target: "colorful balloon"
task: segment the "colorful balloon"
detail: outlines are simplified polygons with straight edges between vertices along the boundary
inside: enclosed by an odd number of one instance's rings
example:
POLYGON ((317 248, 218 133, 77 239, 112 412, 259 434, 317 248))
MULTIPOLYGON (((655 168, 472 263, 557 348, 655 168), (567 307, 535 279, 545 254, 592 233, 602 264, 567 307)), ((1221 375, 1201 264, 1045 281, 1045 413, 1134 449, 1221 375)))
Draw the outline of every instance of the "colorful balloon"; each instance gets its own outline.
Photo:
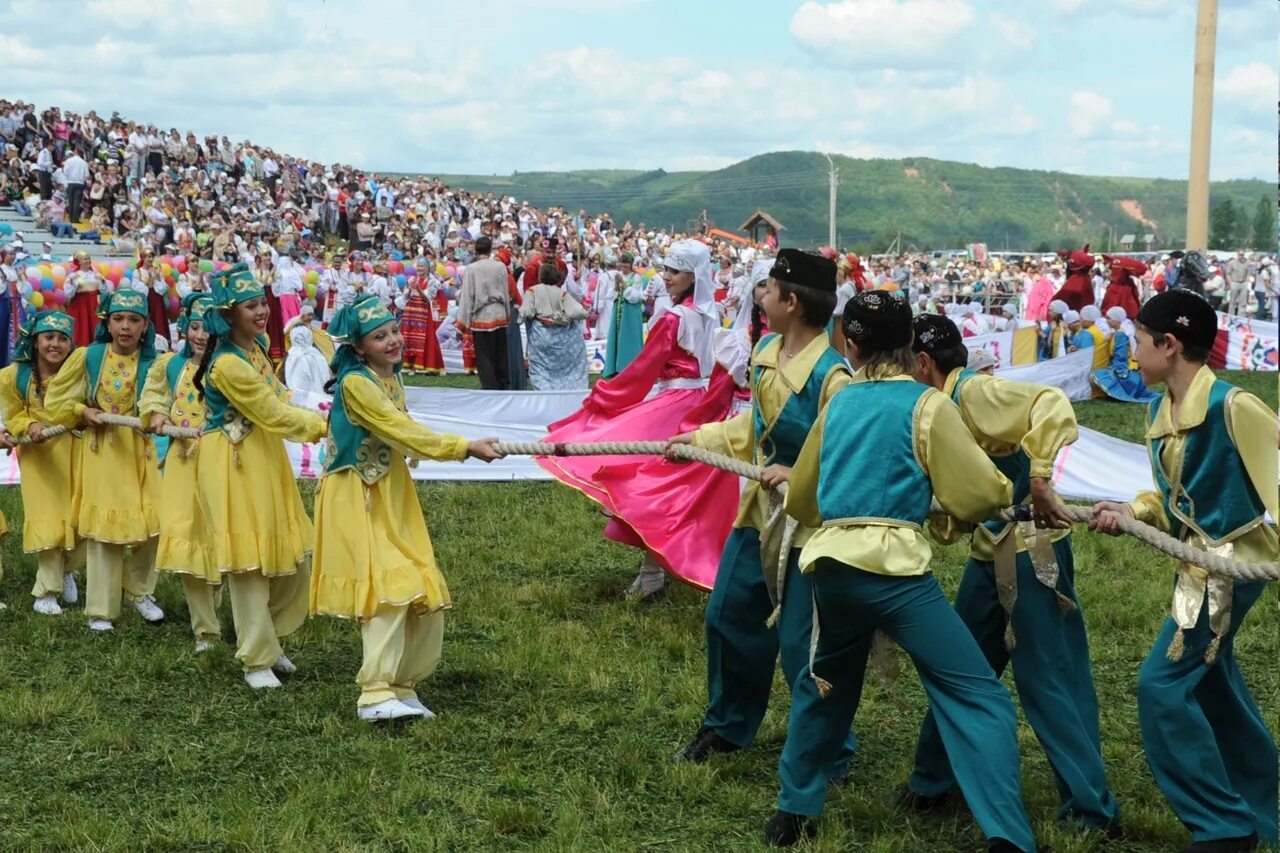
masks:
POLYGON ((28 296, 29 303, 34 307, 38 309, 42 307, 44 303, 44 295, 39 291, 34 291, 28 296))

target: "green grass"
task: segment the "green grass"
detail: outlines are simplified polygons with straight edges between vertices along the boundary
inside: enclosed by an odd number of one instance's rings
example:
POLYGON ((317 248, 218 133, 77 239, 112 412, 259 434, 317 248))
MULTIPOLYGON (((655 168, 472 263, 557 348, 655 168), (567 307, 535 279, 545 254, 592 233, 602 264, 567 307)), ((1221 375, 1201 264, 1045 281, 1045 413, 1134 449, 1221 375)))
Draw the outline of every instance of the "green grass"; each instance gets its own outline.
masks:
MULTIPOLYGON (((56 620, 32 614, 27 595, 35 570, 14 534, 0 545, 8 572, 0 591, 10 606, 0 625, 0 850, 753 850, 775 802, 777 757, 784 738, 787 702, 779 680, 774 703, 754 748, 701 766, 672 765, 671 755, 697 728, 705 699, 701 594, 681 586, 653 606, 632 606, 620 598, 639 561, 636 552, 601 540, 603 521, 586 500, 558 484, 424 484, 420 490, 439 557, 454 593, 442 665, 421 692, 439 720, 401 729, 375 729, 354 719, 360 643, 353 623, 313 619, 287 645, 300 670, 283 690, 258 695, 243 686, 229 646, 195 657, 179 583, 162 576, 157 596, 173 621, 151 628, 130 613, 111 636, 91 636, 78 609, 56 620)), ((1187 838, 1154 785, 1144 761, 1134 703, 1136 671, 1169 604, 1169 562, 1130 541, 1080 534, 1076 540, 1079 585, 1092 637, 1107 765, 1133 840, 1107 850, 1141 853, 1178 850, 1187 838)), ((892 699, 871 682, 856 724, 861 741, 849 788, 832 795, 817 851, 978 851, 982 839, 966 814, 922 820, 893 812, 885 798, 908 773, 924 700, 915 674, 908 665, 892 699)), ((1235 646, 1243 671, 1274 729, 1280 731, 1280 649, 1275 588, 1256 607, 1235 646)), ((1056 797, 1046 761, 1030 729, 1020 726, 1025 796, 1039 835, 1060 853, 1098 850, 1095 840, 1055 826, 1056 797)), ((1132 437, 1142 421, 1138 407, 1088 403, 1080 408, 1084 423, 1132 437)), ((959 577, 964 551, 938 549, 937 573, 950 592, 959 577)), ((17 490, 4 489, 0 501, 13 530, 22 529, 17 490)), ((1234 375, 1276 404, 1275 377, 1234 375)), ((230 611, 224 606, 225 634, 231 639, 230 611)))

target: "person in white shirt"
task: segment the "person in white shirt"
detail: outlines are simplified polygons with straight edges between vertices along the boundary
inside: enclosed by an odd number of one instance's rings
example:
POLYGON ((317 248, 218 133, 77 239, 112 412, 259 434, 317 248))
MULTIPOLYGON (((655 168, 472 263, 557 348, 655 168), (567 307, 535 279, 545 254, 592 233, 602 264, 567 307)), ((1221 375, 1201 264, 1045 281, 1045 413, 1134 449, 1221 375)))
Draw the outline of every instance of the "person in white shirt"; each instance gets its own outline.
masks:
POLYGON ((67 183, 68 209, 68 221, 74 224, 80 222, 82 210, 82 203, 85 184, 89 176, 89 168, 88 164, 81 155, 81 150, 78 146, 69 158, 64 161, 62 171, 67 183))
POLYGON ((46 138, 41 145, 34 168, 39 184, 41 200, 46 201, 51 200, 53 191, 52 174, 54 169, 53 152, 53 140, 46 138))
POLYGON ((618 272, 614 267, 612 254, 607 257, 607 266, 598 273, 596 287, 592 305, 593 311, 596 315, 593 337, 598 340, 604 340, 608 338, 611 330, 615 302, 618 296, 617 289, 618 272))

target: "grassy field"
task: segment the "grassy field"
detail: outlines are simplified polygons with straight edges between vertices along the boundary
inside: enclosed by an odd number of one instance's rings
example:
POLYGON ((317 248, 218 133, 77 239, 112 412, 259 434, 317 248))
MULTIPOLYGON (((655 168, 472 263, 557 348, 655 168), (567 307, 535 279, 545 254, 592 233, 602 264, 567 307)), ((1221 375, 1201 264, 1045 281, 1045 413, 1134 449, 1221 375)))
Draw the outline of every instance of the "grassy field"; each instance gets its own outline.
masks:
MULTIPOLYGON (((78 610, 56 620, 32 614, 28 594, 35 570, 14 533, 0 545, 7 571, 0 594, 10 607, 0 618, 0 844, 2 850, 761 850, 760 829, 774 808, 777 757, 784 738, 786 699, 779 680, 775 701, 755 747, 704 766, 672 765, 670 757, 696 730, 704 704, 703 594, 681 586, 649 607, 625 603, 621 595, 640 560, 634 551, 601 541, 602 519, 585 499, 558 484, 457 484, 420 487, 439 558, 454 592, 442 666, 421 692, 440 719, 406 728, 374 728, 354 718, 360 647, 355 625, 334 619, 314 619, 287 643, 299 671, 282 690, 255 694, 243 686, 230 646, 196 657, 178 582, 161 577, 158 598, 172 620, 154 628, 130 613, 110 636, 90 635, 78 610)), ((1178 850, 1187 837, 1151 780, 1142 752, 1134 701, 1135 675, 1169 603, 1169 562, 1133 542, 1082 534, 1075 538, 1079 584, 1092 638, 1106 760, 1131 838, 1106 849, 1133 853, 1178 850)), ((907 776, 924 701, 917 678, 908 665, 892 696, 870 683, 856 724, 861 743, 849 788, 833 794, 815 850, 978 851, 983 841, 966 813, 925 820, 894 812, 885 798, 907 776)), ((1275 732, 1280 730, 1280 638, 1275 587, 1256 606, 1235 646, 1242 667, 1275 732)), ((1055 826, 1056 796, 1045 759, 1029 727, 1021 726, 1025 796, 1039 835, 1060 853, 1097 850, 1096 840, 1055 826)), ((1140 408, 1090 402, 1079 407, 1083 423, 1132 440, 1141 432, 1140 408)), ((949 591, 956 584, 965 552, 939 548, 936 572, 949 591)), ((1276 405, 1276 375, 1233 375, 1276 405)), ((22 530, 17 489, 5 489, 0 502, 13 530, 22 530)), ((224 634, 231 640, 230 611, 224 607, 224 634)))

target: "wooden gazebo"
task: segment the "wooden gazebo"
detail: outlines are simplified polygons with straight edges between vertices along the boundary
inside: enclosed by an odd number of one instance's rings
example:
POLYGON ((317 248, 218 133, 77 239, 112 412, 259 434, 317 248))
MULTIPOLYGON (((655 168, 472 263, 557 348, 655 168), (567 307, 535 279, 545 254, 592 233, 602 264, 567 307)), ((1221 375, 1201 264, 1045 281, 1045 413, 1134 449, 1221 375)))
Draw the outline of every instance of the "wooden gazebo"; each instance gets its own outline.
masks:
POLYGON ((785 226, 763 209, 757 209, 738 230, 749 233, 753 243, 764 242, 759 235, 760 229, 764 230, 765 238, 772 237, 775 244, 780 232, 786 230, 785 226))

